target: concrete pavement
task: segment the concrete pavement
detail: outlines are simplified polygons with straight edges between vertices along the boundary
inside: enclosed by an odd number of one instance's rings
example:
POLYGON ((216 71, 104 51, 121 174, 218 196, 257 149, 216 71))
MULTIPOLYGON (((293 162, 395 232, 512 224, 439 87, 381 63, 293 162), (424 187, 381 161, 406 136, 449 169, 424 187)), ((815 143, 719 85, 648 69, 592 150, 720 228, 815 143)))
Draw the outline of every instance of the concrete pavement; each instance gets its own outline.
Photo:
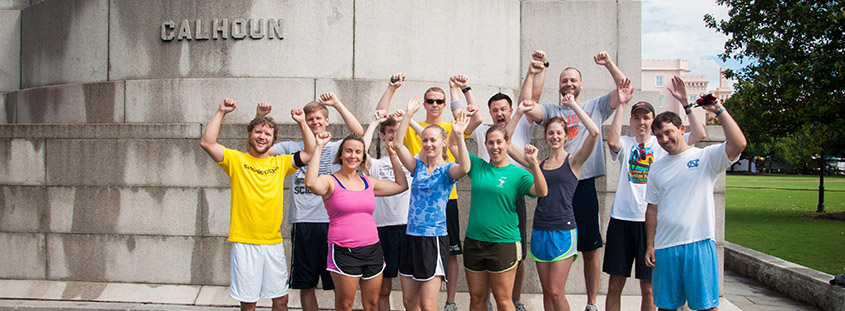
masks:
MULTIPOLYGON (((72 282, 24 280, 0 280, 0 311, 13 310, 48 310, 52 311, 83 310, 232 310, 236 302, 228 297, 228 288, 221 286, 198 286, 72 282)), ((733 272, 725 271, 725 286, 720 304, 720 310, 819 310, 810 306, 785 298, 780 294, 767 289, 733 272)), ((542 310, 542 294, 523 294, 523 300, 528 310, 542 310)), ((639 310, 640 296, 622 296, 622 310, 639 310)), ((586 303, 586 295, 567 295, 572 310, 581 310, 586 303)), ((333 307, 333 298, 331 292, 318 291, 318 298, 326 309, 333 307)), ((392 294, 392 310, 401 310, 401 292, 395 290, 392 294)), ((469 303, 468 293, 457 293, 457 303, 466 309, 469 303)), ((291 291, 289 306, 296 311, 300 305, 296 291, 291 291)), ((604 310, 604 296, 600 294, 598 304, 600 309, 604 310)), ((269 301, 261 300, 258 306, 269 307, 269 301)), ((359 300, 356 298, 356 308, 360 308, 359 300)), ((444 300, 446 295, 440 295, 440 300, 444 300)))

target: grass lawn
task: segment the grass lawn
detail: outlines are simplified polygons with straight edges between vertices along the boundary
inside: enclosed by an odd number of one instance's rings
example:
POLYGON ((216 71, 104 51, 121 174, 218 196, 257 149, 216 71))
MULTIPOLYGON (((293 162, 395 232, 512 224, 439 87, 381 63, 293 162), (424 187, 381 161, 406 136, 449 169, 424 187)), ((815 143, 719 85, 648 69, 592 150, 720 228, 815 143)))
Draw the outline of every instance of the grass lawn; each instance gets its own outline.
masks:
MULTIPOLYGON (((816 215, 818 199, 818 176, 772 175, 728 175, 726 195, 726 239, 731 242, 833 275, 845 273, 845 222, 841 221, 812 219, 806 216, 816 215)), ((845 212, 845 178, 825 176, 825 205, 827 213, 845 212)))

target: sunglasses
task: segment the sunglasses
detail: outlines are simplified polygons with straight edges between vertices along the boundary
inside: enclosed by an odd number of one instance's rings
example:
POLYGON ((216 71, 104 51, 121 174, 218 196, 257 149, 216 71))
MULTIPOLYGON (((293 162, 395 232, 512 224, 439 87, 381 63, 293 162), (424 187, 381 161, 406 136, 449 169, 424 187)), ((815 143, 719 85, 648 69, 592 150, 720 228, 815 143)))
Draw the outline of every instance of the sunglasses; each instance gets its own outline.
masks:
POLYGON ((445 104, 445 100, 439 99, 425 99, 425 103, 430 104, 436 103, 439 104, 445 104))

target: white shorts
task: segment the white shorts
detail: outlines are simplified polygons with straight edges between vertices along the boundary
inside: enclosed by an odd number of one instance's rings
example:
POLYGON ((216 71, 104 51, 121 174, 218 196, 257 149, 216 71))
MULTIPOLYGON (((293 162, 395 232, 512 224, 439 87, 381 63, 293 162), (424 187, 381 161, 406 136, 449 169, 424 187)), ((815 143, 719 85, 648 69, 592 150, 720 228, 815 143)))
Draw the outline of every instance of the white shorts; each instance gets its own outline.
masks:
POLYGON ((267 245, 232 243, 230 262, 230 271, 231 275, 230 286, 230 297, 238 301, 250 303, 256 302, 261 298, 278 298, 287 295, 289 291, 287 280, 288 276, 284 245, 283 243, 267 245))

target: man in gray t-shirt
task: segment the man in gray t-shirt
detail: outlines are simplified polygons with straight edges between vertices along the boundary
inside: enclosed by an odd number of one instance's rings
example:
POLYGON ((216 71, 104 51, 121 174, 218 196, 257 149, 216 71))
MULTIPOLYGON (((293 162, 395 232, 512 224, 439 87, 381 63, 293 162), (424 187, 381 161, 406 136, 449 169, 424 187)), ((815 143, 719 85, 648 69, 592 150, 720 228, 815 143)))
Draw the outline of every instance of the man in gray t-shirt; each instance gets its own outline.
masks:
MULTIPOLYGON (((327 235, 329 219, 321 197, 310 193, 305 186, 304 178, 308 163, 299 163, 300 170, 290 176, 289 184, 291 191, 290 201, 293 205, 286 208, 288 221, 291 225, 291 263, 289 283, 290 288, 300 290, 300 299, 303 310, 318 310, 318 305, 315 290, 318 280, 322 279, 322 289, 327 290, 335 289, 330 274, 326 270, 326 261, 328 252, 327 235)), ((334 94, 329 92, 321 94, 318 102, 309 102, 303 109, 307 125, 315 135, 325 131, 329 123, 328 106, 334 107, 338 112, 351 132, 363 136, 363 128, 355 117, 339 100, 334 94)), ((333 162, 340 146, 340 141, 328 143, 320 159, 320 175, 333 173, 341 167, 333 162)), ((270 155, 296 153, 303 149, 303 143, 298 141, 277 142, 270 150, 270 155)), ((273 107, 258 105, 257 115, 267 115, 273 107)))
MULTIPOLYGON (((581 251, 585 262, 584 273, 588 299, 587 310, 597 310, 596 301, 601 270, 600 258, 597 253, 597 249, 602 247, 602 240, 599 222, 597 193, 595 187, 595 178, 605 175, 603 146, 599 143, 583 166, 580 179, 573 198, 573 205, 578 231, 578 251, 581 251)), ((573 67, 567 67, 560 73, 559 90, 560 95, 571 94, 575 96, 575 100, 597 125, 601 130, 601 125, 614 111, 618 102, 616 90, 602 96, 583 102, 580 97, 580 92, 583 86, 582 77, 580 71, 573 67)), ((564 146, 567 153, 573 153, 580 148, 586 137, 588 132, 574 112, 558 104, 536 105, 534 109, 526 113, 526 117, 532 122, 541 123, 553 117, 561 117, 567 122, 569 136, 564 146)), ((593 57, 596 64, 606 67, 612 76, 617 86, 625 77, 606 52, 601 52, 593 57)))

